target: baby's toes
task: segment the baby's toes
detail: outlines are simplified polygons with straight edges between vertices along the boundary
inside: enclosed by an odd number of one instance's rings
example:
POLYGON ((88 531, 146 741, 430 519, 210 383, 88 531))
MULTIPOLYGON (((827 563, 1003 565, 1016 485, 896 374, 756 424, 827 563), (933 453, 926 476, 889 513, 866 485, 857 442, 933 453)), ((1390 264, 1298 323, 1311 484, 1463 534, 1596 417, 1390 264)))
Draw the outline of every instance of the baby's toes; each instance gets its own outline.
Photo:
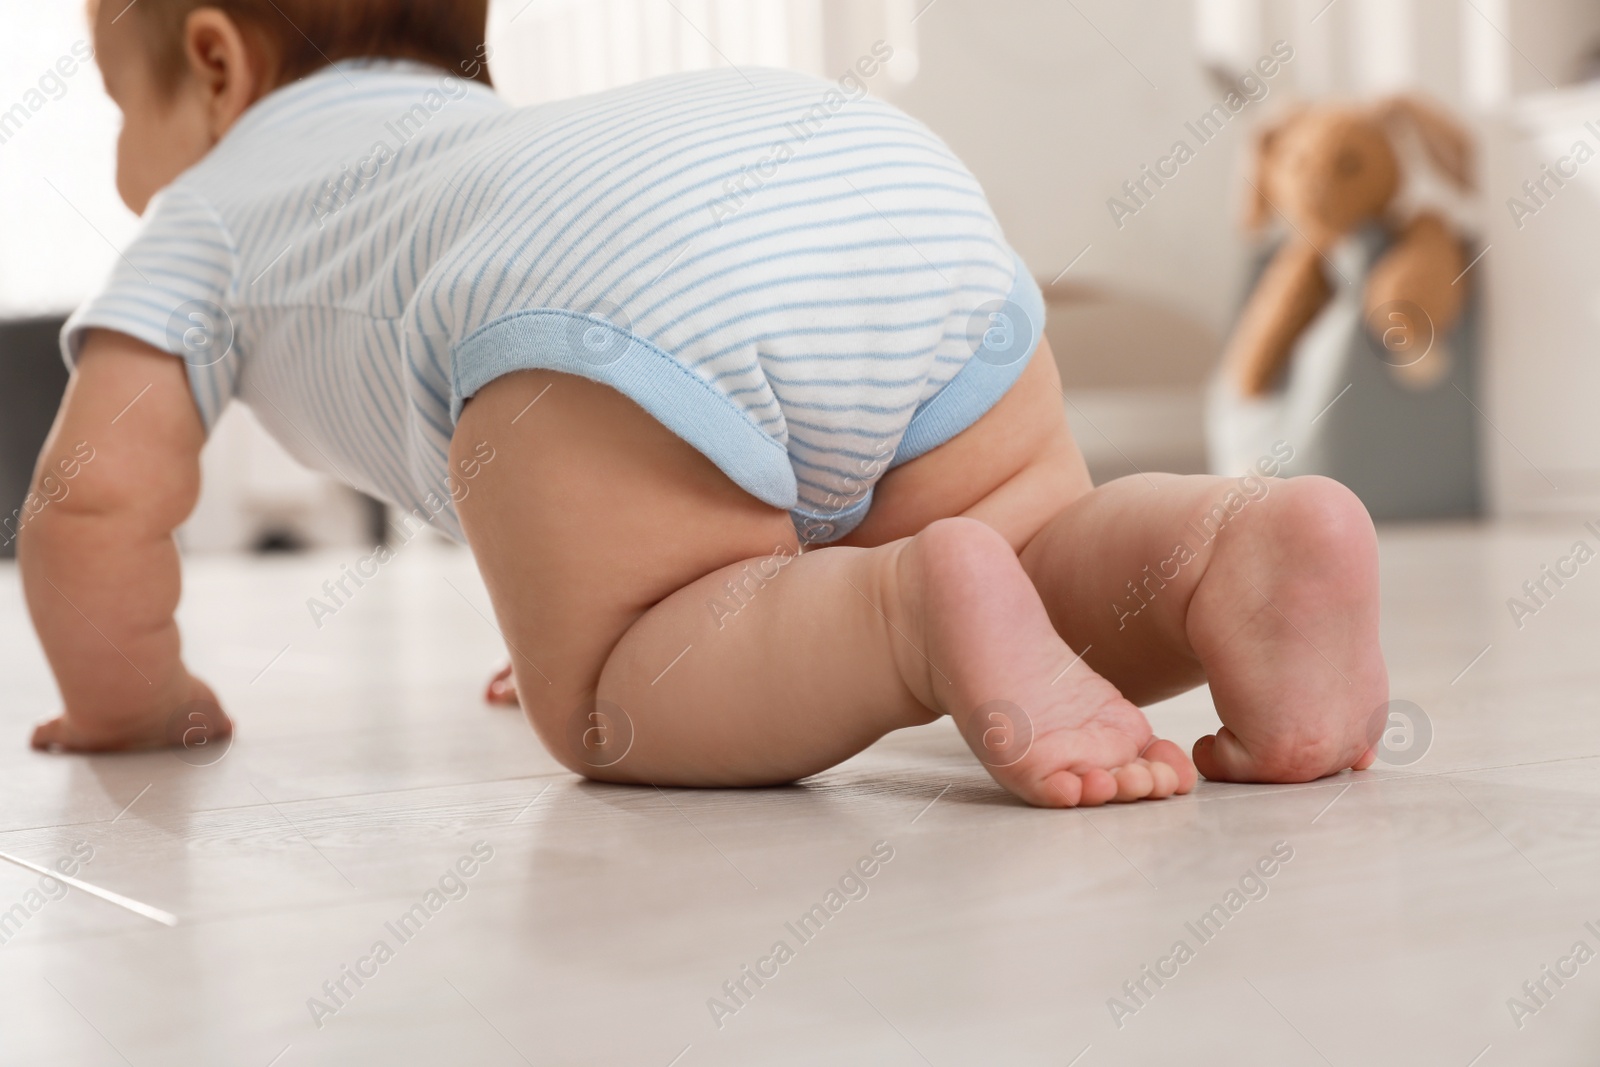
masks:
POLYGON ((1063 770, 1054 772, 1045 777, 1036 788, 1024 794, 1024 799, 1037 806, 1059 808, 1096 807, 1111 803, 1126 803, 1146 799, 1162 799, 1191 790, 1198 775, 1182 753, 1168 742, 1159 742, 1173 749, 1173 754, 1160 749, 1153 758, 1137 758, 1129 763, 1112 769, 1090 768, 1079 773, 1063 770))
POLYGON ((1151 796, 1155 788, 1155 777, 1148 762, 1142 757, 1111 772, 1117 783, 1116 802, 1122 803, 1135 801, 1151 796))
POLYGON ((1101 806, 1112 801, 1117 796, 1120 786, 1113 772, 1098 768, 1092 768, 1080 775, 1083 785, 1080 806, 1101 806))
POLYGON ((1250 748, 1227 726, 1222 726, 1215 735, 1198 739, 1194 751, 1194 763, 1207 778, 1216 781, 1252 783, 1300 783, 1313 781, 1352 767, 1359 769, 1370 766, 1369 751, 1363 741, 1351 746, 1330 736, 1277 736, 1253 741, 1250 748))
POLYGON ((1227 726, 1223 726, 1213 735, 1201 737, 1194 746, 1193 761, 1199 772, 1211 781, 1242 782, 1257 782, 1265 780, 1255 760, 1227 726))
POLYGON ((1163 742, 1177 753, 1178 759, 1174 761, 1171 753, 1162 751, 1153 756, 1142 757, 1112 772, 1117 788, 1114 799, 1118 802, 1128 802, 1144 799, 1164 799, 1179 793, 1186 793, 1194 786, 1196 771, 1173 745, 1163 742))
POLYGON ((1178 746, 1169 740, 1158 739, 1151 742, 1141 756, 1149 763, 1156 778, 1156 796, 1185 795, 1192 791, 1198 780, 1198 771, 1189 756, 1178 746))
POLYGON ((1152 777, 1152 789, 1148 795, 1150 799, 1164 799, 1173 795, 1178 791, 1179 780, 1177 772, 1169 765, 1157 761, 1147 760, 1147 765, 1152 777))
POLYGON ((1034 806, 1052 808, 1099 807, 1115 799, 1119 789, 1118 782, 1111 772, 1098 768, 1090 768, 1080 774, 1065 770, 1055 771, 1046 776, 1034 789, 1018 790, 1023 799, 1034 806))
POLYGON ((486 689, 485 700, 489 705, 515 707, 520 703, 512 667, 507 666, 491 679, 486 689))
POLYGON ((1053 808, 1074 808, 1083 803, 1084 793, 1084 784, 1082 779, 1072 772, 1062 770, 1046 776, 1032 795, 1024 795, 1023 799, 1034 806, 1053 808))

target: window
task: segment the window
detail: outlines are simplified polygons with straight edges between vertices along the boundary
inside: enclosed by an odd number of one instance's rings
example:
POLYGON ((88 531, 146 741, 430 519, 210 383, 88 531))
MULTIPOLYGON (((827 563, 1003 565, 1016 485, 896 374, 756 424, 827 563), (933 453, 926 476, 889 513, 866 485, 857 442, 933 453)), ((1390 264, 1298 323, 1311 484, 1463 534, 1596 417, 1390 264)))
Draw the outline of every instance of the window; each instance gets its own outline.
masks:
POLYGON ((788 67, 824 76, 833 65, 846 66, 855 54, 832 63, 828 48, 830 38, 888 39, 899 56, 889 74, 903 82, 914 76, 916 0, 848 0, 848 8, 832 0, 494 0, 489 34, 497 52, 492 66, 497 84, 510 99, 525 105, 607 89, 659 75, 730 65, 788 67))

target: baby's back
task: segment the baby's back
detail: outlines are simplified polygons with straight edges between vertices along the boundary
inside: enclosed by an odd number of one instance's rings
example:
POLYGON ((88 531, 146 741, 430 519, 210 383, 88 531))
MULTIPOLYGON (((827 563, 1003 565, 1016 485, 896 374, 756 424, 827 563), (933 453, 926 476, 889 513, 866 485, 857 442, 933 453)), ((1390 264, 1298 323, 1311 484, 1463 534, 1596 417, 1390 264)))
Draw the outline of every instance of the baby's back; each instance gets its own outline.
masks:
POLYGON ((536 366, 580 374, 619 388, 713 459, 739 484, 768 503, 825 518, 863 502, 851 482, 871 482, 902 446, 912 419, 973 357, 966 324, 978 307, 1012 297, 1019 273, 975 181, 934 135, 890 106, 798 74, 763 69, 677 76, 549 106, 512 109, 485 88, 412 63, 342 63, 273 94, 250 110, 209 157, 163 194, 109 290, 68 324, 69 347, 87 326, 116 328, 184 356, 207 425, 238 395, 296 456, 459 536, 446 463, 455 420, 473 392, 505 372, 536 366))

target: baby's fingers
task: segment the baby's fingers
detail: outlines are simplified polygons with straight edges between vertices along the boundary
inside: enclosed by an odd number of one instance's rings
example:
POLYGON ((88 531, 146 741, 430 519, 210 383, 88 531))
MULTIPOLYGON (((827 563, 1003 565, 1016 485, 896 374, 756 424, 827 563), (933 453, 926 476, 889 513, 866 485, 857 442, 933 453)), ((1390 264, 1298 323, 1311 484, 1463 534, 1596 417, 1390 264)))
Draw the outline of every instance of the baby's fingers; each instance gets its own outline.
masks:
POLYGON ((40 751, 61 750, 65 747, 62 739, 63 719, 57 718, 40 724, 34 729, 31 741, 31 748, 40 751))
MULTIPOLYGON (((184 744, 186 739, 176 737, 169 739, 161 729, 141 730, 112 730, 90 734, 84 733, 63 716, 40 724, 34 729, 30 747, 36 750, 57 753, 110 753, 154 749, 169 744, 175 745, 184 744)), ((214 714, 205 720, 215 737, 224 737, 231 733, 231 722, 215 708, 214 714)))
POLYGON ((104 751, 104 746, 89 745, 64 717, 58 717, 35 727, 30 747, 38 751, 61 752, 73 752, 104 751))

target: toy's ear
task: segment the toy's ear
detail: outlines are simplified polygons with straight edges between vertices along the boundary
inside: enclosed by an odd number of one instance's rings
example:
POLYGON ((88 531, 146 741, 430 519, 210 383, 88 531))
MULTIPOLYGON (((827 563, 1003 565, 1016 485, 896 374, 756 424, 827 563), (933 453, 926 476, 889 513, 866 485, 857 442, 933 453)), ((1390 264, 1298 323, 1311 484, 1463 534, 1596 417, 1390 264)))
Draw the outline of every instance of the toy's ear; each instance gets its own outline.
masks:
POLYGON ((1394 139, 1409 131, 1416 135, 1433 164, 1463 192, 1471 192, 1475 189, 1474 173, 1474 146, 1471 136, 1464 128, 1445 113, 1420 97, 1408 94, 1399 94, 1376 104, 1376 116, 1394 139))
POLYGON ((1284 134, 1308 109, 1303 105, 1299 105, 1269 121, 1256 131, 1249 170, 1249 188, 1244 216, 1244 225, 1250 232, 1258 232, 1265 227, 1270 218, 1273 208, 1268 190, 1269 178, 1275 155, 1284 134))

